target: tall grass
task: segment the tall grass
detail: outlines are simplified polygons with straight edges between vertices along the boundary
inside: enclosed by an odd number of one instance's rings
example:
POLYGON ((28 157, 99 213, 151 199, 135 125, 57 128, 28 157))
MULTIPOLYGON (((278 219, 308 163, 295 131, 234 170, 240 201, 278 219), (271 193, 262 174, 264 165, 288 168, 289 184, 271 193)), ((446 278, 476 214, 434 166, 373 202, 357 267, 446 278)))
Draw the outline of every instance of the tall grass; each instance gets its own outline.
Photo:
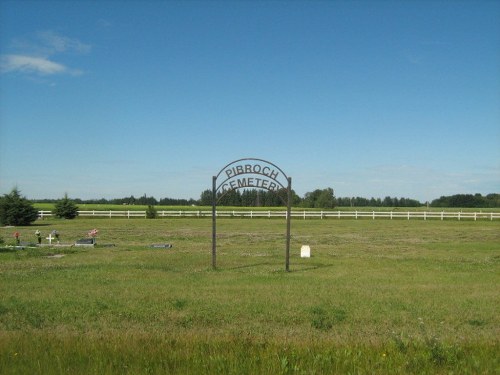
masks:
MULTIPOLYGON (((19 250, 5 249, 0 252, 0 373, 142 374, 153 373, 189 374, 196 373, 258 374, 467 373, 497 373, 498 361, 500 224, 496 222, 353 220, 292 220, 292 244, 291 273, 284 272, 285 220, 218 219, 218 270, 211 270, 211 221, 207 219, 148 220, 144 219, 80 219, 69 221, 51 219, 38 223, 37 227, 17 228, 23 238, 31 236, 36 228, 47 234, 53 229, 59 230, 62 242, 71 243, 94 227, 100 230, 97 248, 53 247, 19 250), (311 245, 312 259, 299 258, 301 244, 311 245), (160 242, 172 243, 173 249, 152 249, 148 245, 160 242), (52 257, 56 252, 65 255, 58 258, 52 257)), ((0 232, 6 239, 12 230, 3 228, 0 232)))

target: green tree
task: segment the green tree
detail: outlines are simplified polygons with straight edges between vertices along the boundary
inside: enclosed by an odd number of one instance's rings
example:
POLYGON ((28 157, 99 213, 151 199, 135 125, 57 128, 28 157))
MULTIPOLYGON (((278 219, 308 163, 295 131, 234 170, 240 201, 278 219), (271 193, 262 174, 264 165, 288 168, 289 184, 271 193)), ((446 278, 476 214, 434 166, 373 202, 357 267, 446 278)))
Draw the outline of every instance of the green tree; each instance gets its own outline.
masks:
POLYGON ((489 194, 486 196, 486 200, 488 207, 500 207, 500 194, 489 194))
POLYGON ((322 190, 321 190, 320 194, 319 194, 315 203, 315 208, 334 208, 335 206, 335 201, 334 192, 332 188, 327 188, 322 190))
POLYGON ((78 207, 73 201, 69 199, 67 194, 65 194, 63 199, 59 200, 55 205, 54 214, 55 217, 67 219, 73 219, 78 216, 78 207))
POLYGON ((457 194, 450 196, 442 196, 438 199, 432 201, 431 206, 434 207, 446 207, 461 208, 466 207, 475 208, 498 207, 498 205, 495 206, 495 194, 491 194, 484 197, 480 194, 457 194))
POLYGON ((241 195, 241 203, 243 207, 255 207, 257 204, 257 194, 258 194, 256 189, 244 189, 241 195))
POLYGON ((135 203, 139 205, 154 205, 158 204, 157 200, 153 197, 147 197, 146 193, 145 195, 144 193, 143 197, 137 199, 135 203))
POLYGON ((152 205, 148 205, 148 207, 146 211, 146 218, 151 219, 153 219, 157 217, 157 212, 156 208, 152 205))
POLYGON ((200 202, 199 204, 203 206, 212 206, 212 190, 208 189, 201 193, 200 202))
POLYGON ((5 194, 0 200, 0 225, 9 225, 18 226, 29 225, 38 218, 38 211, 33 207, 32 203, 20 195, 20 191, 16 187, 9 194, 5 194))
POLYGON ((241 206, 241 194, 236 190, 231 190, 224 193, 219 193, 218 196, 219 201, 218 205, 223 206, 241 206))
POLYGON ((331 208, 335 207, 335 201, 334 192, 332 188, 328 188, 324 189, 316 189, 315 191, 306 193, 303 202, 303 207, 316 208, 331 208))

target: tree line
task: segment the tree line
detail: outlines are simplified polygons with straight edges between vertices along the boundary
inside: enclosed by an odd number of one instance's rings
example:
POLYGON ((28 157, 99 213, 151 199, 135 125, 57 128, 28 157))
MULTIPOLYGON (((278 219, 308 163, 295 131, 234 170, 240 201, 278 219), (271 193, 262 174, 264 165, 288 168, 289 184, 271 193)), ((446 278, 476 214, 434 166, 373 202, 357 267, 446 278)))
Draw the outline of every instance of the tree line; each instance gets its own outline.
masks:
MULTIPOLYGON (((199 200, 191 199, 185 199, 165 198, 157 199, 151 196, 149 198, 145 193, 143 196, 135 198, 133 194, 129 197, 106 199, 105 198, 95 199, 91 199, 83 200, 78 198, 72 199, 74 203, 79 204, 99 204, 122 205, 156 205, 175 206, 179 206, 198 205, 199 200)), ((60 199, 37 199, 32 202, 39 203, 56 203, 60 199)))
POLYGON ((480 194, 458 194, 450 196, 442 196, 438 199, 433 200, 431 204, 432 207, 453 207, 476 208, 496 208, 500 207, 500 194, 490 194, 483 196, 480 194))
MULTIPOLYGON (((478 194, 458 194, 450 196, 443 196, 430 202, 423 203, 416 199, 401 197, 370 198, 358 197, 336 197, 331 187, 308 192, 301 198, 293 189, 291 206, 295 207, 329 209, 340 207, 418 207, 427 205, 431 207, 466 208, 500 208, 500 194, 489 194, 485 196, 478 194)), ((286 206, 287 198, 287 190, 283 189, 276 192, 255 189, 232 190, 224 194, 217 193, 218 206, 255 207, 281 207, 286 206)), ((137 198, 132 195, 128 197, 112 199, 93 199, 87 200, 73 199, 74 204, 102 204, 125 205, 137 205, 154 206, 158 205, 169 206, 212 206, 212 191, 208 189, 202 192, 199 199, 186 199, 164 198, 159 199, 145 194, 137 198)), ((60 199, 46 199, 34 201, 40 203, 57 203, 60 199)))
POLYGON ((337 205, 345 207, 419 207, 424 205, 419 201, 414 199, 406 198, 400 198, 387 196, 383 199, 379 198, 373 198, 373 197, 369 199, 361 197, 349 197, 337 198, 337 205))

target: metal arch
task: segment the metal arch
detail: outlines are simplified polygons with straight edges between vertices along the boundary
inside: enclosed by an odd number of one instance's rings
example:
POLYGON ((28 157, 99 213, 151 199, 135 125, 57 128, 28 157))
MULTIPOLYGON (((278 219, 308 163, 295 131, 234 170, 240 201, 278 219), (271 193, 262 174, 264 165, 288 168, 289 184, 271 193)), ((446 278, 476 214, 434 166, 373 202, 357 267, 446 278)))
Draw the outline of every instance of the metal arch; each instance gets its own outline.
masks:
MULTIPOLYGON (((218 199, 216 198, 217 192, 221 185, 217 186, 217 179, 224 170, 233 164, 246 160, 251 161, 263 162, 274 167, 283 174, 287 181, 287 200, 286 204, 287 208, 286 238, 285 259, 285 269, 288 273, 289 269, 290 245, 291 209, 292 193, 291 185, 293 179, 287 176, 283 171, 283 170, 273 163, 263 159, 255 158, 243 158, 232 162, 223 167, 216 176, 212 176, 212 268, 216 270, 216 207, 217 203, 227 192, 239 189, 244 187, 241 187, 228 190, 218 199)), ((282 183, 277 180, 273 179, 275 181, 284 188, 282 183)), ((274 190, 273 192, 283 201, 284 201, 274 190)), ((271 191, 271 189, 267 189, 263 187, 259 188, 271 191)), ((230 180, 230 178, 223 182, 230 180)))
POLYGON ((239 159, 232 162, 223 167, 215 177, 217 179, 222 172, 228 167, 233 164, 246 160, 259 161, 264 162, 273 166, 277 168, 285 177, 285 179, 288 179, 287 175, 283 172, 283 170, 276 165, 275 164, 263 159, 255 158, 241 158, 243 159, 239 159))
MULTIPOLYGON (((263 162, 274 167, 281 173, 288 182, 288 178, 282 169, 273 163, 263 159, 257 158, 242 158, 231 162, 224 166, 214 178, 217 180, 224 170, 233 165, 243 161, 252 161, 263 162)), ((218 203, 228 192, 246 188, 244 187, 238 187, 236 188, 232 188, 224 191, 220 197, 216 198, 215 202, 218 203)), ((219 191, 222 186, 228 181, 234 178, 234 176, 227 178, 218 184, 215 188, 215 195, 219 191)), ((257 189, 263 189, 275 193, 286 206, 287 203, 278 193, 277 191, 264 187, 260 187, 257 189)), ((280 186, 280 190, 283 189, 287 189, 287 187, 283 185, 283 183, 273 178, 274 181, 280 186)), ((258 175, 267 176, 266 174, 257 172, 247 173, 250 174, 254 174, 258 175)))

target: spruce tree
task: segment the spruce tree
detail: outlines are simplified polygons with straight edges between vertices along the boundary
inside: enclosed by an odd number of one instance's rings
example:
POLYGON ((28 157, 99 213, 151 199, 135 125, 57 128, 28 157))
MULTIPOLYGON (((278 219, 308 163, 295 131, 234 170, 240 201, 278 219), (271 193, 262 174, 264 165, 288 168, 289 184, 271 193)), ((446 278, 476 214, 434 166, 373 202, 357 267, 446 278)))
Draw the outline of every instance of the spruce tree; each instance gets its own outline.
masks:
POLYGON ((148 205, 148 207, 146 211, 146 218, 151 219, 153 219, 157 217, 157 212, 156 208, 152 205, 148 205))
POLYGON ((38 218, 38 211, 33 206, 31 202, 24 197, 21 196, 20 192, 16 187, 9 193, 0 198, 0 225, 24 226, 29 225, 38 218))
POLYGON ((78 216, 78 208, 75 203, 68 198, 67 194, 65 194, 64 198, 58 201, 55 206, 54 212, 53 212, 56 217, 60 218, 69 219, 73 219, 78 216))

